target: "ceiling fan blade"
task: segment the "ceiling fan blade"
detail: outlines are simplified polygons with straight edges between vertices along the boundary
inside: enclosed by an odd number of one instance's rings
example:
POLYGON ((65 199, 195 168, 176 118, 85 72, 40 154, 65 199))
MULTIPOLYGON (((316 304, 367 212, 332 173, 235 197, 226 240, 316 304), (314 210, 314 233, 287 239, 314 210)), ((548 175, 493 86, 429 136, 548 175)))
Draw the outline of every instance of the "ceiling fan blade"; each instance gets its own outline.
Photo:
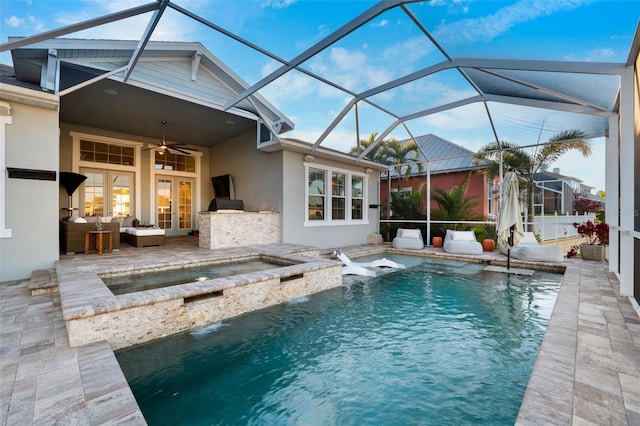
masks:
POLYGON ((176 151, 183 154, 188 155, 192 154, 191 153, 183 150, 182 148, 178 148, 170 146, 167 146, 168 150, 176 151))

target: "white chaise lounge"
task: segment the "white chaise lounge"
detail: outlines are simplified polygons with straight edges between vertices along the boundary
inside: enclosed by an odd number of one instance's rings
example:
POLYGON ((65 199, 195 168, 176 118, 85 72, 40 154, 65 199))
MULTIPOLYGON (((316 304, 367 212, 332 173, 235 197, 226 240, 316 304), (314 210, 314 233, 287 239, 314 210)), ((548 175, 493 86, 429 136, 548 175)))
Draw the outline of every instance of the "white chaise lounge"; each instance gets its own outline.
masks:
MULTIPOLYGON (((524 236, 519 242, 518 246, 511 249, 510 256, 513 258, 525 261, 552 262, 563 263, 563 253, 561 248, 557 246, 544 246, 539 244, 533 232, 524 232, 524 236)), ((502 254, 507 255, 507 246, 501 246, 500 251, 502 254)))
POLYGON ((483 247, 477 240, 474 231, 455 231, 447 229, 443 245, 444 251, 451 254, 456 254, 479 255, 483 253, 483 247))
POLYGON ((342 275, 362 275, 375 277, 376 275, 375 271, 366 268, 382 268, 405 269, 404 265, 398 263, 385 258, 375 260, 375 261, 366 263, 358 262, 354 262, 345 254, 340 249, 336 249, 333 254, 343 262, 342 275))
POLYGON ((419 250, 424 248, 424 243, 420 229, 410 229, 398 228, 396 236, 392 242, 393 247, 399 249, 412 249, 419 250))

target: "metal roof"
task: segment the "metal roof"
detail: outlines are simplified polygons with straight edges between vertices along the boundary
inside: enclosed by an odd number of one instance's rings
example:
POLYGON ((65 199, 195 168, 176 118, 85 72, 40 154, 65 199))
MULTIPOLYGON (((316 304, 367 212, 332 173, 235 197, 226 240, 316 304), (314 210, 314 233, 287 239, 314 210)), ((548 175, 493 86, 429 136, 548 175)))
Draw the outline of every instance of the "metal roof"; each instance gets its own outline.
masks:
MULTIPOLYGON (((446 173, 450 173, 484 168, 487 162, 485 159, 478 162, 474 161, 475 152, 435 135, 429 133, 428 135, 418 136, 414 138, 423 156, 429 160, 429 168, 431 174, 446 173)), ((410 168, 410 174, 414 175, 419 174, 427 174, 425 166, 420 172, 415 164, 409 164, 410 168)), ((398 173, 392 167, 391 172, 392 177, 398 173)), ((411 140, 402 140, 403 145, 411 140)))

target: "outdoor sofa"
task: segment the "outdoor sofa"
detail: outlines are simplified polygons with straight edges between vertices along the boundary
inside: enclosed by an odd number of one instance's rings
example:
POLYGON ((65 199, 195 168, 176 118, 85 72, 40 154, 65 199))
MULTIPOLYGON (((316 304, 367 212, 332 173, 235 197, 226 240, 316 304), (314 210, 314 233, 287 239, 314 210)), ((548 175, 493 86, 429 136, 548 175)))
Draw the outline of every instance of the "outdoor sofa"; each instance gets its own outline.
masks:
MULTIPOLYGON (((539 244, 533 232, 524 232, 524 236, 519 242, 517 247, 511 248, 510 255, 513 258, 525 261, 552 262, 563 262, 563 253, 561 248, 557 246, 544 246, 539 244)), ((507 246, 500 246, 500 252, 505 255, 509 254, 507 246)))
POLYGON ((443 245, 443 248, 446 253, 453 254, 479 255, 483 253, 483 249, 482 244, 477 241, 474 231, 455 231, 447 229, 443 245))
MULTIPOLYGON (((76 223, 65 220, 61 226, 61 233, 62 251, 67 254, 80 253, 85 253, 85 233, 89 231, 93 231, 97 229, 95 223, 76 223)), ((120 246, 120 224, 115 222, 108 222, 103 224, 102 230, 112 232, 112 250, 119 250, 120 246)), ((103 238, 103 250, 107 250, 108 246, 108 237, 103 238)), ((92 238, 91 244, 95 244, 92 238)))

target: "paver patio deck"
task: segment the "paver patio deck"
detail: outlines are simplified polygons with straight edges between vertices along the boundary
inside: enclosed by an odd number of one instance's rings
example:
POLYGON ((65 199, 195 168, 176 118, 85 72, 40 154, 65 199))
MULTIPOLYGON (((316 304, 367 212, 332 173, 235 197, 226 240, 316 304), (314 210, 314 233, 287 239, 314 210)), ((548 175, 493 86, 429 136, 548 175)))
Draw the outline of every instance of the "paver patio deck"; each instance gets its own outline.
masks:
MULTIPOLYGON (((606 263, 571 259, 565 261, 566 271, 547 331, 517 419, 517 424, 589 425, 594 424, 640 425, 640 318, 628 298, 619 295, 619 284, 614 274, 606 273, 606 263)), ((76 348, 69 348, 57 291, 31 296, 28 280, 0 283, 0 422, 4 425, 41 424, 90 425, 111 424, 146 424, 108 343, 98 343, 76 348)), ((202 256, 209 251, 197 248, 197 238, 168 238, 165 247, 133 248, 124 247, 113 254, 64 256, 62 261, 80 264, 85 262, 132 263, 166 262, 170 259, 202 256)), ((378 246, 369 245, 342 249, 351 257, 391 249, 388 245, 378 246)), ((421 254, 435 256, 444 256, 441 249, 427 248, 421 254)), ((484 261, 500 259, 502 255, 495 253, 481 255, 484 261)), ((285 245, 275 245, 269 249, 275 251, 291 249, 285 245)), ((44 279, 41 271, 33 279, 44 279)))

